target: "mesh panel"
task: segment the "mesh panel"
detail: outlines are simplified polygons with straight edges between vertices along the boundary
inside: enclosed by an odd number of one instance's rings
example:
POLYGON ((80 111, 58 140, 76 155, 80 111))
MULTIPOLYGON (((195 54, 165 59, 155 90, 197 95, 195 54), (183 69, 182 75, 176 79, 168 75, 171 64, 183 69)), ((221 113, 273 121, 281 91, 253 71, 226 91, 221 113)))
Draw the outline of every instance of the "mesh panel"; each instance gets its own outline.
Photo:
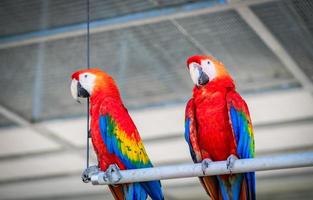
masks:
MULTIPOLYGON (((85 54, 86 50, 85 37, 75 37, 46 43, 44 46, 45 50, 44 59, 44 64, 42 67, 43 75, 42 82, 41 103, 41 107, 39 119, 44 119, 48 118, 61 117, 72 115, 76 115, 81 114, 84 110, 85 106, 80 105, 75 103, 72 98, 70 92, 70 80, 71 74, 75 71, 86 67, 86 58, 85 54)), ((82 101, 83 104, 86 101, 82 101)))
POLYGON ((252 29, 250 29, 247 25, 235 11, 226 11, 222 12, 197 16, 185 19, 178 20, 178 21, 190 35, 200 42, 203 47, 207 49, 215 56, 222 60, 239 85, 239 89, 244 90, 251 90, 272 87, 287 87, 296 83, 295 81, 290 73, 285 68, 281 62, 277 58, 265 45, 255 33, 252 29))
MULTIPOLYGON (((156 24, 143 26, 94 34, 91 37, 91 65, 98 67, 106 71, 116 79, 127 107, 134 108, 154 104, 158 104, 171 101, 178 101, 182 99, 186 99, 190 94, 192 85, 189 80, 188 73, 185 67, 185 60, 189 52, 195 53, 199 53, 190 42, 185 39, 171 23, 166 22, 156 24), (167 34, 163 35, 165 31, 167 34)), ((71 114, 77 114, 82 112, 82 105, 76 105, 69 93, 69 78, 72 72, 79 68, 85 68, 85 37, 78 37, 46 43, 45 48, 44 85, 42 113, 40 118, 47 118, 71 114)))
POLYGON ((313 11, 312 13, 313 7, 313 1, 309 0, 292 0, 294 1, 290 1, 289 5, 293 6, 290 8, 294 8, 295 10, 299 16, 303 21, 303 22, 307 27, 310 32, 311 36, 313 36, 313 11))
POLYGON ((2 89, 0 97, 0 104, 1 104, 15 112, 20 114, 24 117, 30 120, 31 119, 33 94, 34 66, 36 65, 38 52, 36 47, 39 45, 30 45, 21 47, 9 49, 4 49, 0 50, 0 72, 3 76, 0 80, 0 84, 2 89))
POLYGON ((313 82, 313 20, 312 16, 313 2, 311 1, 299 0, 295 0, 291 1, 289 0, 287 1, 276 1, 268 3, 255 6, 252 7, 253 11, 259 16, 262 21, 270 30, 276 37, 281 43, 284 47, 295 60, 301 68, 311 79, 313 82))
MULTIPOLYGON (((186 100, 191 94, 192 84, 185 63, 186 58, 192 55, 202 53, 189 38, 185 36, 169 21, 158 23, 103 32, 91 35, 91 65, 105 70, 115 78, 120 88, 125 103, 128 108, 137 108, 186 100)), ((3 94, 0 98, 0 103, 20 114, 28 119, 41 120, 59 117, 65 117, 82 114, 86 111, 82 105, 75 104, 70 95, 69 87, 71 72, 86 66, 86 45, 85 36, 77 36, 70 38, 62 39, 39 44, 0 50, 1 72, 6 75, 0 83, 8 86, 3 88, 3 94)), ((202 45, 225 63, 234 77, 241 92, 260 91, 268 89, 298 86, 297 82, 258 37, 244 22, 235 11, 224 11, 217 13, 213 13, 176 20, 184 29, 202 45)))
MULTIPOLYGON (((2 0, 0 3, 0 26, 2 27, 0 30, 0 36, 9 35, 22 33, 60 26, 84 22, 86 21, 86 0, 26 0, 28 1, 20 0, 2 0)), ((169 6, 181 5, 179 4, 190 2, 190 0, 161 1, 157 0, 126 0, 128 1, 120 0, 90 0, 90 6, 91 20, 110 18, 123 15, 169 6)), ((204 0, 193 0, 192 2, 202 1, 204 0)))

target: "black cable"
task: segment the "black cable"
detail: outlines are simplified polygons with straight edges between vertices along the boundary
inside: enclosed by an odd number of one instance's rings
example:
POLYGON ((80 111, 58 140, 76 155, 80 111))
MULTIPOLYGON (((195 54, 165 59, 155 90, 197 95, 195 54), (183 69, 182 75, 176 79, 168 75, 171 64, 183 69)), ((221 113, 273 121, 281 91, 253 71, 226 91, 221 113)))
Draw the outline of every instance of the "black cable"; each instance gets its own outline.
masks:
MULTIPOLYGON (((90 5, 89 0, 86 0, 87 12, 87 39, 86 37, 87 43, 87 67, 89 70, 90 66, 90 32, 89 28, 90 30, 89 24, 90 26, 90 5)), ((90 135, 89 118, 90 100, 88 96, 87 101, 87 142, 86 159, 86 163, 87 169, 89 166, 89 138, 91 137, 90 135)))

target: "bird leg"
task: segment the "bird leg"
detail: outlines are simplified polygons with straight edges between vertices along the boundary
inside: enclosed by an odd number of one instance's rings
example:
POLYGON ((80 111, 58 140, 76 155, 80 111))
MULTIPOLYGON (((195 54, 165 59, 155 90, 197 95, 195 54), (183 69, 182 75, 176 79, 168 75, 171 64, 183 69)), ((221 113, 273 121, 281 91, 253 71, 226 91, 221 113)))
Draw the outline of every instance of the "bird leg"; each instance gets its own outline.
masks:
POLYGON ((105 172, 105 179, 106 177, 109 181, 109 182, 114 184, 118 183, 121 179, 122 178, 119 167, 115 164, 111 164, 105 172))
POLYGON ((232 154, 227 158, 227 164, 226 162, 227 168, 230 172, 231 175, 232 173, 232 171, 236 160, 238 160, 238 157, 232 154))
POLYGON ((205 159, 203 159, 201 163, 201 167, 202 169, 203 175, 205 175, 205 171, 209 166, 212 161, 211 159, 207 158, 205 159))
POLYGON ((91 176, 99 172, 99 167, 96 165, 92 166, 91 166, 85 169, 82 174, 81 177, 83 182, 86 183, 90 182, 91 178, 91 176))

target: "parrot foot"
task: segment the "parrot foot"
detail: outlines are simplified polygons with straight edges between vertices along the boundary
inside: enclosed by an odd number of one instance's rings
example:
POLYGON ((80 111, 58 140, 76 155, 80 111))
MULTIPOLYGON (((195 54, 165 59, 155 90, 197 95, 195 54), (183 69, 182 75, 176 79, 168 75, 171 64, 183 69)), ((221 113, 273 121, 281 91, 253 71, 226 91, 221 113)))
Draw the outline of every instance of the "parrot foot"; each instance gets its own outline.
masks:
POLYGON ((83 182, 86 183, 90 182, 91 178, 92 175, 98 173, 99 171, 99 170, 98 166, 94 165, 95 166, 91 166, 85 169, 82 174, 81 177, 83 182))
POLYGON ((113 185, 119 182, 121 179, 122 178, 119 167, 115 164, 111 164, 105 172, 105 177, 110 181, 108 182, 113 183, 113 185))
POLYGON ((201 163, 201 167, 202 169, 203 175, 205 175, 205 171, 209 166, 211 162, 212 164, 212 160, 208 158, 204 159, 203 159, 201 163))
POLYGON ((230 172, 231 175, 232 173, 232 171, 236 160, 238 160, 237 156, 236 156, 232 154, 227 158, 227 165, 226 163, 227 167, 227 168, 230 172))

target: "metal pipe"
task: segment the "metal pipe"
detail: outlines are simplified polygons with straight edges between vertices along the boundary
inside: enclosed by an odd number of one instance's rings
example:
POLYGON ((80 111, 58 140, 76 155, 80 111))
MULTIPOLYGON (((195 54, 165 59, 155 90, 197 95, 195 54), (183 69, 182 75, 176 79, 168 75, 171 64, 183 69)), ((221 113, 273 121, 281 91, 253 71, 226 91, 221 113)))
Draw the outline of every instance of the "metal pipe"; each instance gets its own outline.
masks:
MULTIPOLYGON (((213 162, 203 172, 202 168, 201 163, 193 164, 185 164, 165 166, 150 168, 137 169, 129 170, 120 170, 121 178, 119 181, 114 183, 109 181, 107 178, 105 180, 105 172, 100 172, 92 176, 91 179, 93 185, 98 185, 117 184, 135 182, 141 182, 155 180, 170 179, 191 177, 208 176, 216 175, 229 174, 230 172, 226 166, 226 161, 219 161, 213 162)), ((236 160, 233 168, 231 173, 239 173, 257 171, 261 171, 270 170, 291 168, 306 167, 313 166, 313 152, 308 152, 304 153, 299 153, 280 155, 262 157, 258 158, 248 159, 242 159, 236 160)))

